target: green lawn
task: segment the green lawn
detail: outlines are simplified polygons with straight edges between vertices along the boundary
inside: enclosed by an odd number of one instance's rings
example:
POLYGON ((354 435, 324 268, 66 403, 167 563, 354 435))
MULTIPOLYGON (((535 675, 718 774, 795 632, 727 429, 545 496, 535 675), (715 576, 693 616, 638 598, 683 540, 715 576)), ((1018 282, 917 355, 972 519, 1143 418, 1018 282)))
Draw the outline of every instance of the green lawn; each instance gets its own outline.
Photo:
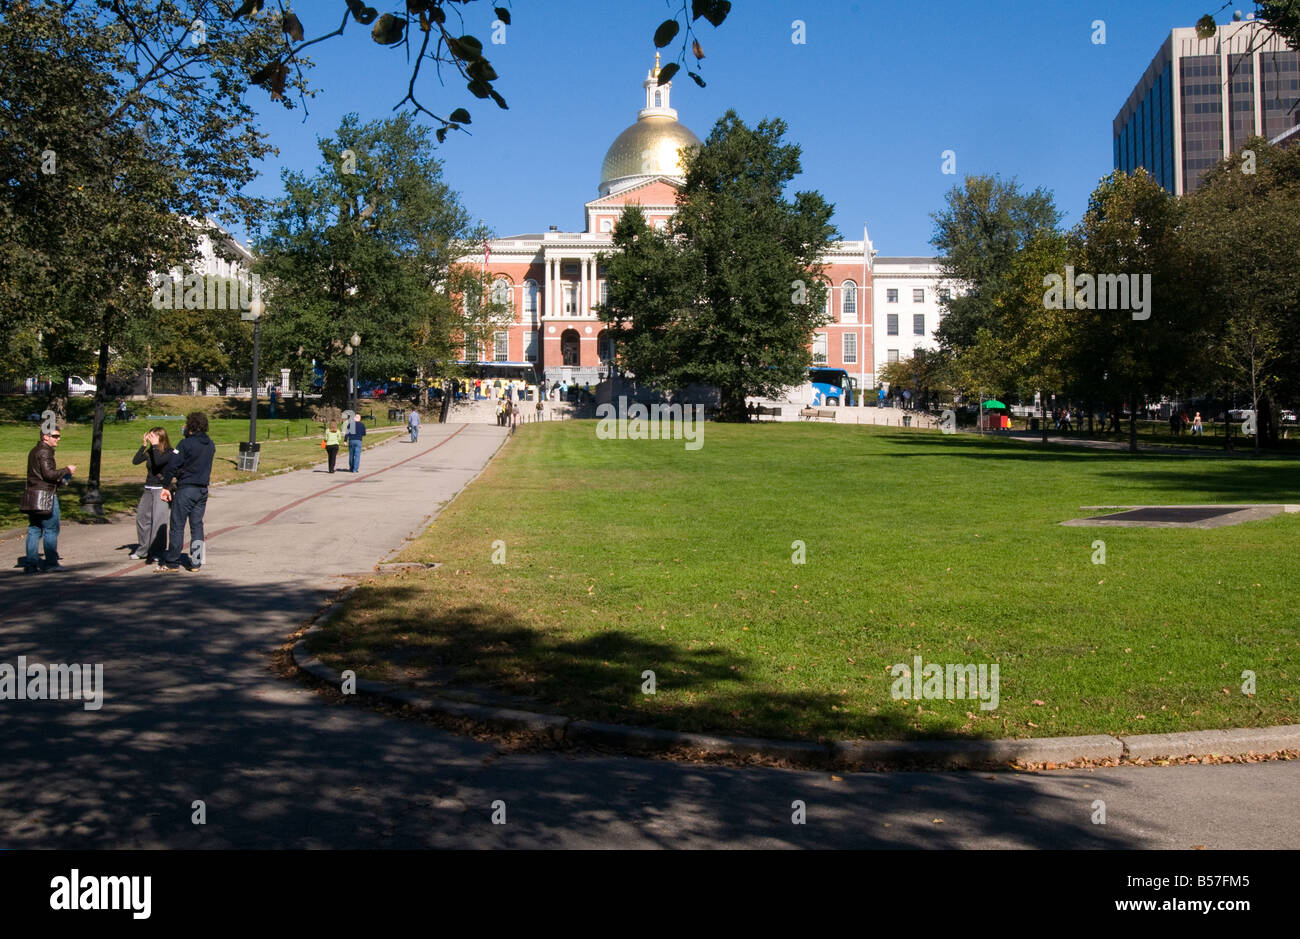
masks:
MULTIPOLYGON (((130 463, 145 433, 151 426, 164 426, 174 445, 182 439, 183 419, 146 420, 147 416, 165 413, 166 408, 147 408, 143 402, 133 405, 140 418, 120 424, 110 418, 105 424, 102 452, 101 485, 105 512, 133 510, 140 496, 145 470, 130 463)), ((324 457, 319 445, 320 425, 311 421, 258 418, 258 438, 262 445, 258 474, 313 465, 324 457)), ((26 524, 27 516, 18 511, 18 502, 25 484, 27 455, 39 439, 39 424, 0 421, 0 529, 26 524)), ((70 490, 61 490, 60 514, 71 521, 82 517, 79 502, 89 470, 92 428, 89 423, 70 422, 62 428, 62 440, 55 454, 59 465, 74 464, 77 468, 70 490)), ((211 418, 209 434, 217 445, 212 477, 214 482, 254 478, 237 469, 238 442, 248 440, 248 418, 211 418)), ((366 436, 367 447, 402 431, 397 425, 386 431, 386 413, 376 409, 379 431, 366 436)), ((73 410, 72 417, 81 416, 81 410, 73 410)))
POLYGON ((570 715, 686 729, 806 739, 951 735, 984 737, 1151 732, 1289 723, 1300 719, 1299 514, 1213 530, 1072 528, 1059 525, 1087 504, 1300 502, 1300 464, 1290 460, 1222 460, 1065 449, 920 431, 825 425, 707 426, 703 449, 688 453, 680 442, 597 440, 594 421, 525 425, 484 474, 405 553, 403 560, 442 562, 438 569, 388 575, 364 583, 314 646, 326 660, 370 677, 489 686, 570 715), (889 668, 918 656, 927 663, 999 665, 1000 705, 984 711, 977 700, 893 700, 889 668), (1257 674, 1254 697, 1241 693, 1243 669, 1257 674), (656 672, 656 694, 641 693, 645 669, 656 672), (1105 540, 1106 564, 1093 565, 1094 539, 1105 540), (792 564, 795 540, 806 544, 806 564, 792 564), (496 540, 506 543, 505 564, 491 563, 496 540))

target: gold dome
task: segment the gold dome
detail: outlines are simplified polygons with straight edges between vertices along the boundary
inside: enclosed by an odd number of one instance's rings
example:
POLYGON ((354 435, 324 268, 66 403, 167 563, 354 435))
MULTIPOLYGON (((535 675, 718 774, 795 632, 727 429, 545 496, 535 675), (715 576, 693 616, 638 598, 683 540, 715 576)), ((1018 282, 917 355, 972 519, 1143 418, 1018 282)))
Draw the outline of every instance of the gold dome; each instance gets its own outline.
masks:
POLYGON ((603 193, 608 184, 620 178, 641 175, 664 175, 681 177, 685 174, 679 152, 682 147, 699 147, 703 144, 694 133, 674 119, 666 116, 647 115, 620 133, 608 149, 602 165, 600 188, 603 193))

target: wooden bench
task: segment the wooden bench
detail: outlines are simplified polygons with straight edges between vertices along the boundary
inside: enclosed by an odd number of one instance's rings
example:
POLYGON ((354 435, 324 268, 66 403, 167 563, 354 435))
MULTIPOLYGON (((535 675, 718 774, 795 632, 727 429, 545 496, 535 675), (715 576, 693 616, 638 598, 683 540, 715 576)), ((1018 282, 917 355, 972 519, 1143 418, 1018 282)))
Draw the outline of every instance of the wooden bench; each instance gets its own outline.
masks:
POLYGON ((779 418, 781 414, 781 407, 768 407, 759 405, 751 408, 750 412, 756 419, 760 419, 766 415, 774 419, 779 418))

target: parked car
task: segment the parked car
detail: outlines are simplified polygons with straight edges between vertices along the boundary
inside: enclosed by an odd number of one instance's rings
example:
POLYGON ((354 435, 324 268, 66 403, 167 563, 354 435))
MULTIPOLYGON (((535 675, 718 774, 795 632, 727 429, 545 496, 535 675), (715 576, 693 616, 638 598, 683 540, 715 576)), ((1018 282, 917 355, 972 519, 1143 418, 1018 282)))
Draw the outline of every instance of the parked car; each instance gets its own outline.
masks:
POLYGON ((96 385, 92 382, 85 380, 78 376, 70 376, 68 379, 68 391, 70 395, 76 395, 80 394, 89 395, 94 395, 97 390, 96 385))

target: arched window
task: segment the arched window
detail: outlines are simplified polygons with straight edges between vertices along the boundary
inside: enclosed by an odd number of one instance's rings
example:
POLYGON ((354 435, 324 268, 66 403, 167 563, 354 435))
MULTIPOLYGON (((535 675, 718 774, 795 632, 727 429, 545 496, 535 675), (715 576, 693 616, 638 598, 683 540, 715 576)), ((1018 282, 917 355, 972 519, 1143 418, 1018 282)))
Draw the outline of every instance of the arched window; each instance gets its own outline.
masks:
POLYGON ((842 285, 841 313, 843 321, 857 321, 857 284, 851 280, 845 280, 842 285))
POLYGON ((536 281, 529 279, 524 282, 524 303, 525 313, 535 319, 538 313, 539 307, 539 286, 536 281))
POLYGON ((562 365, 567 366, 580 366, 580 337, 577 331, 573 329, 566 329, 561 336, 561 347, 562 365))
POLYGON ((509 306, 511 302, 511 284, 504 278, 497 278, 493 284, 491 298, 493 303, 509 306))
POLYGON ((599 362, 603 365, 607 365, 613 357, 614 352, 613 337, 608 329, 602 329, 597 336, 597 349, 599 362))

